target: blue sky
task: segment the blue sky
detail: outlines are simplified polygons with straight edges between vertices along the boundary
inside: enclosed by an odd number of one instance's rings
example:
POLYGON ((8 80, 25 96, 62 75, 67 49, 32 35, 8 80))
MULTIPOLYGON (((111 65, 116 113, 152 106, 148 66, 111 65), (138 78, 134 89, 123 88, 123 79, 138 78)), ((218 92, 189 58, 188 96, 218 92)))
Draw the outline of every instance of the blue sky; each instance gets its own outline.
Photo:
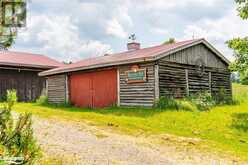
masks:
POLYGON ((248 22, 240 19, 237 15, 234 0, 139 0, 30 0, 28 3, 28 10, 27 27, 21 30, 14 46, 11 50, 44 54, 60 61, 77 61, 77 60, 101 55, 108 53, 120 52, 126 50, 126 44, 130 34, 135 33, 142 47, 146 47, 159 44, 171 37, 175 37, 177 41, 188 39, 192 39, 193 34, 195 38, 205 38, 224 54, 227 58, 232 59, 232 51, 227 48, 225 41, 238 36, 243 37, 248 35, 248 22))

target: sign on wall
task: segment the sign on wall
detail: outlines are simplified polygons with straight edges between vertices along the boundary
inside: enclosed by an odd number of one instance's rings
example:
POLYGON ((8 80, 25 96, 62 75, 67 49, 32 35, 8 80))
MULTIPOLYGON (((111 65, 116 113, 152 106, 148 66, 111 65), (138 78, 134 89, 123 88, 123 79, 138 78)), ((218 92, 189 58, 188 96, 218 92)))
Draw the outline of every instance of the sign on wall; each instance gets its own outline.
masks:
POLYGON ((134 69, 136 70, 131 70, 126 72, 127 77, 126 81, 128 82, 126 83, 132 83, 145 82, 147 79, 146 69, 136 69, 138 70, 134 69))

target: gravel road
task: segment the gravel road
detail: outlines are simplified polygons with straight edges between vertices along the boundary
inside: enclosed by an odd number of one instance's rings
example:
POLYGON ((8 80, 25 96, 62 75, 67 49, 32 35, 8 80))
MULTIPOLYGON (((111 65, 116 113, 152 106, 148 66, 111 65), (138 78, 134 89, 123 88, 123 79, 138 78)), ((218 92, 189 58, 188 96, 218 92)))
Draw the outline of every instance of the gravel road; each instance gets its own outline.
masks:
POLYGON ((123 165, 179 165, 177 164, 184 165, 199 164, 204 165, 239 164, 241 164, 233 160, 228 160, 214 156, 210 156, 205 154, 201 154, 197 152, 193 152, 188 150, 182 151, 178 151, 178 148, 174 146, 159 146, 148 142, 143 138, 138 138, 130 136, 117 134, 92 126, 82 122, 71 122, 52 119, 43 119, 35 117, 34 118, 33 126, 35 135, 44 153, 44 159, 55 159, 61 163, 58 164, 73 165, 123 165))

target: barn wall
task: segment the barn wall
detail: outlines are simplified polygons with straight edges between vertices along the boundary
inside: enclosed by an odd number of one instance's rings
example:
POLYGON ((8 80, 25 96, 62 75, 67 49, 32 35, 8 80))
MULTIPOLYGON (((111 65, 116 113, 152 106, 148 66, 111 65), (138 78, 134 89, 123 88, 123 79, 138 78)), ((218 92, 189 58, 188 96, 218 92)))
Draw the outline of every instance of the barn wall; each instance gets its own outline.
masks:
POLYGON ((66 84, 67 76, 65 75, 55 75, 47 78, 47 84, 48 100, 49 103, 57 104, 61 104, 65 103, 68 96, 67 95, 67 91, 66 93, 67 87, 67 82, 66 84))
POLYGON ((139 67, 142 69, 146 68, 147 70, 147 82, 139 83, 127 83, 126 78, 127 78, 126 71, 129 71, 132 65, 120 66, 119 69, 119 75, 120 81, 119 87, 120 87, 119 91, 120 95, 119 101, 120 99, 120 105, 123 106, 153 106, 154 102, 155 94, 155 88, 154 69, 154 63, 147 63, 143 64, 139 64, 139 67))
POLYGON ((188 95, 194 94, 201 91, 210 91, 213 95, 218 93, 221 89, 225 89, 228 96, 232 96, 232 88, 230 78, 230 72, 226 69, 222 69, 206 67, 203 72, 199 72, 198 67, 192 65, 180 64, 166 61, 167 60, 163 59, 159 60, 159 84, 160 96, 171 96, 177 98, 181 98, 188 95))
POLYGON ((223 68, 225 69, 229 66, 225 63, 209 49, 204 45, 203 44, 199 44, 199 45, 194 46, 177 52, 165 57, 164 60, 179 63, 184 64, 195 65, 198 60, 200 60, 204 62, 205 66, 209 67, 218 68, 223 68))
POLYGON ((38 76, 38 71, 34 71, 16 70, 0 69, 0 98, 2 98, 6 96, 6 91, 9 89, 14 89, 17 91, 18 101, 26 101, 24 102, 34 101, 38 98, 45 89, 45 78, 43 78, 38 76))

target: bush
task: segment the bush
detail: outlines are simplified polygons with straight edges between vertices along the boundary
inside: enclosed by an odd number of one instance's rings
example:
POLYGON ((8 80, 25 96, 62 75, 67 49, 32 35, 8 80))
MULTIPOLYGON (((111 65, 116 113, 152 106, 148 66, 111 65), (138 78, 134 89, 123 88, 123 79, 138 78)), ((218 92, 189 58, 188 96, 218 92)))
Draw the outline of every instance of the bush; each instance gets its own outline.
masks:
POLYGON ((178 102, 179 109, 187 111, 197 111, 197 107, 191 102, 186 99, 182 100, 178 100, 177 102, 178 102))
POLYGON ((163 96, 155 102, 155 107, 159 109, 174 109, 178 110, 179 109, 179 105, 176 101, 175 99, 163 96))
POLYGON ((33 135, 31 116, 30 114, 20 115, 16 121, 12 118, 11 112, 12 108, 17 100, 16 91, 14 90, 8 90, 7 93, 7 103, 5 103, 4 109, 0 111, 0 147, 1 151, 0 153, 0 157, 19 157, 24 159, 20 163, 20 161, 11 161, 4 162, 7 164, 33 164, 40 154, 40 149, 37 145, 33 135))
POLYGON ((191 102, 196 106, 198 110, 203 111, 209 110, 211 108, 216 105, 216 102, 209 92, 205 91, 206 92, 200 92, 194 95, 192 95, 188 98, 190 102, 191 102))
POLYGON ((48 96, 42 95, 36 100, 37 105, 38 104, 43 105, 48 105, 48 96))
POLYGON ((160 109, 164 109, 177 110, 181 110, 192 111, 196 110, 196 108, 192 103, 187 100, 178 100, 171 98, 163 96, 158 100, 157 100, 155 104, 155 108, 160 109))
POLYGON ((229 105, 233 104, 237 104, 237 101, 234 101, 231 96, 228 96, 227 93, 226 89, 222 88, 219 90, 219 91, 214 97, 215 100, 217 105, 227 105, 225 104, 229 105))

